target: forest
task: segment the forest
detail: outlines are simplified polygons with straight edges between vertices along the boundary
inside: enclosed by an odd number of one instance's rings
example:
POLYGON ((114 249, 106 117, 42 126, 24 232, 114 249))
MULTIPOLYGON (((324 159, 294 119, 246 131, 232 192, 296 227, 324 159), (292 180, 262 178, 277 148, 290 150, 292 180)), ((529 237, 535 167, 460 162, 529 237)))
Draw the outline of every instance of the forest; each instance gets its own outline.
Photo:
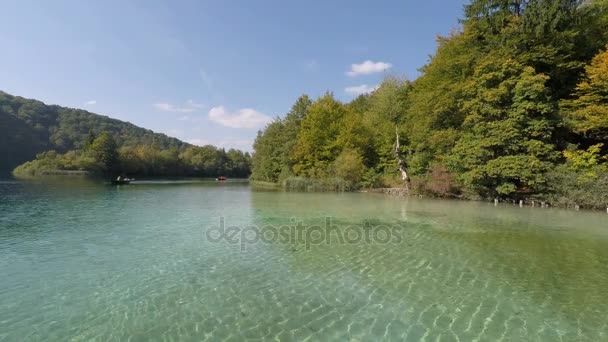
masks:
POLYGON ((416 194, 470 199, 535 200, 547 201, 555 205, 607 208, 608 197, 608 0, 472 0, 465 8, 459 27, 446 36, 437 37, 437 51, 420 70, 421 75, 413 81, 394 76, 387 77, 376 90, 346 103, 339 102, 330 91, 316 100, 302 95, 285 116, 272 122, 259 132, 254 144, 252 180, 277 183, 289 188, 326 188, 332 190, 351 190, 365 188, 406 187, 416 194))
POLYGON ((47 174, 62 171, 85 171, 92 174, 109 177, 121 174, 132 176, 213 177, 221 175, 246 178, 250 175, 251 157, 248 153, 232 149, 228 151, 210 145, 201 147, 188 144, 177 139, 142 128, 129 123, 81 110, 45 104, 38 101, 10 95, 0 91, 0 154, 3 158, 0 162, 0 171, 10 171, 14 169, 14 174, 22 176, 47 174))

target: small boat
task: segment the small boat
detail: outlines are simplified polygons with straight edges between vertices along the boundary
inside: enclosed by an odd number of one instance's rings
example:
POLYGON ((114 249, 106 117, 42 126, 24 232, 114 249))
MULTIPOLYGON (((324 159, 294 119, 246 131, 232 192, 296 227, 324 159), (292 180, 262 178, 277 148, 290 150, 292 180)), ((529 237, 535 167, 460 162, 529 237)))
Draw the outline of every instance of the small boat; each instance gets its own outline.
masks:
POLYGON ((227 178, 225 176, 221 176, 216 179, 218 181, 225 181, 227 178))
POLYGON ((121 179, 118 179, 110 180, 110 184, 115 185, 127 185, 131 183, 129 182, 136 180, 134 179, 125 178, 121 179))

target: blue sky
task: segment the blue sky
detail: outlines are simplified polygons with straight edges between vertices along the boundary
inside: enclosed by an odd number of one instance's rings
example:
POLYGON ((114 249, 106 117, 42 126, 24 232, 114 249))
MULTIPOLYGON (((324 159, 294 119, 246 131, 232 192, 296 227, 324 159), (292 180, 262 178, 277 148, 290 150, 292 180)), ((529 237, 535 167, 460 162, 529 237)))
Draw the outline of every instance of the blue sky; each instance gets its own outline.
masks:
POLYGON ((0 89, 12 94, 41 100, 47 103, 79 108, 117 118, 200 145, 207 144, 251 150, 251 144, 258 130, 271 118, 284 115, 299 95, 306 93, 315 98, 330 90, 339 100, 350 101, 358 93, 372 90, 387 73, 414 79, 418 76, 418 68, 427 62, 436 47, 435 38, 438 33, 444 35, 457 26, 465 0, 390 1, 317 1, 261 0, 253 1, 153 0, 127 1, 3 0, 0 24, 0 89))

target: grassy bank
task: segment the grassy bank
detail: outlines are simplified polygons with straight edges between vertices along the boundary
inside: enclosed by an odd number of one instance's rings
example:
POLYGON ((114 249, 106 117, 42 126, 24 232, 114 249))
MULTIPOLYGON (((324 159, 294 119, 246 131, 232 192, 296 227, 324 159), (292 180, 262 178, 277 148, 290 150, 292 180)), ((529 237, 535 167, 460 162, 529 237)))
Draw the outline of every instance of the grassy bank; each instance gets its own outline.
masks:
POLYGON ((313 192, 344 192, 357 190, 357 188, 351 183, 340 178, 335 178, 315 179, 300 177, 290 177, 279 183, 260 181, 251 181, 251 184, 256 187, 261 188, 278 189, 288 191, 313 192))
POLYGON ((75 170, 56 170, 52 169, 38 170, 27 170, 17 168, 17 169, 13 170, 12 175, 18 178, 26 178, 40 176, 97 176, 98 174, 89 171, 75 170))
POLYGON ((260 188, 265 189, 263 188, 274 189, 283 189, 282 185, 278 183, 267 182, 263 181, 257 181, 254 180, 250 181, 250 183, 253 187, 260 188))
POLYGON ((336 192, 353 191, 357 189, 352 183, 338 177, 318 179, 313 179, 301 177, 288 177, 283 183, 284 188, 288 191, 296 191, 329 192, 336 192))
MULTIPOLYGON (((290 177, 279 183, 256 181, 251 181, 252 186, 260 188, 289 191, 312 192, 344 192, 361 191, 387 194, 393 196, 407 196, 412 195, 420 197, 484 201, 494 201, 494 198, 483 198, 463 193, 450 182, 439 182, 417 177, 412 180, 411 191, 407 191, 401 184, 395 181, 383 183, 376 187, 358 187, 340 178, 333 178, 315 179, 300 177, 290 177)), ((608 178, 600 178, 591 182, 581 183, 577 180, 570 181, 579 185, 577 188, 565 181, 557 183, 562 187, 555 187, 546 193, 526 196, 512 197, 501 197, 497 199, 502 203, 513 203, 518 204, 521 200, 523 205, 538 206, 551 206, 555 207, 600 210, 605 210, 608 206, 608 195, 604 190, 608 185, 608 178)))

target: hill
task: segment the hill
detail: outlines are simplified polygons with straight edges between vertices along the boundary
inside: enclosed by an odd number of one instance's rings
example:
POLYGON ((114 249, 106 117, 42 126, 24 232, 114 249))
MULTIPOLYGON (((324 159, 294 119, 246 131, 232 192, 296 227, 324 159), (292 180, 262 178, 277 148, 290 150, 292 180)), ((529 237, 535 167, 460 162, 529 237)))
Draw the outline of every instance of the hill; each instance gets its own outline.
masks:
POLYGON ((67 171, 82 171, 109 176, 120 174, 133 176, 194 177, 216 177, 222 175, 233 177, 248 177, 250 173, 251 155, 235 149, 226 150, 210 145, 201 147, 191 145, 180 140, 112 118, 83 110, 45 104, 39 101, 11 95, 0 90, 0 173, 7 173, 11 171, 19 175, 37 175, 63 173, 67 171))
POLYGON ((0 90, 0 155, 4 156, 0 160, 0 171, 10 171, 20 164, 35 158, 37 154, 45 151, 52 150, 62 153, 83 148, 86 137, 90 131, 102 132, 107 131, 112 135, 118 146, 132 146, 156 143, 162 149, 174 148, 181 149, 190 145, 177 139, 139 127, 133 124, 83 110, 63 107, 55 105, 47 105, 39 101, 11 95, 0 90))

